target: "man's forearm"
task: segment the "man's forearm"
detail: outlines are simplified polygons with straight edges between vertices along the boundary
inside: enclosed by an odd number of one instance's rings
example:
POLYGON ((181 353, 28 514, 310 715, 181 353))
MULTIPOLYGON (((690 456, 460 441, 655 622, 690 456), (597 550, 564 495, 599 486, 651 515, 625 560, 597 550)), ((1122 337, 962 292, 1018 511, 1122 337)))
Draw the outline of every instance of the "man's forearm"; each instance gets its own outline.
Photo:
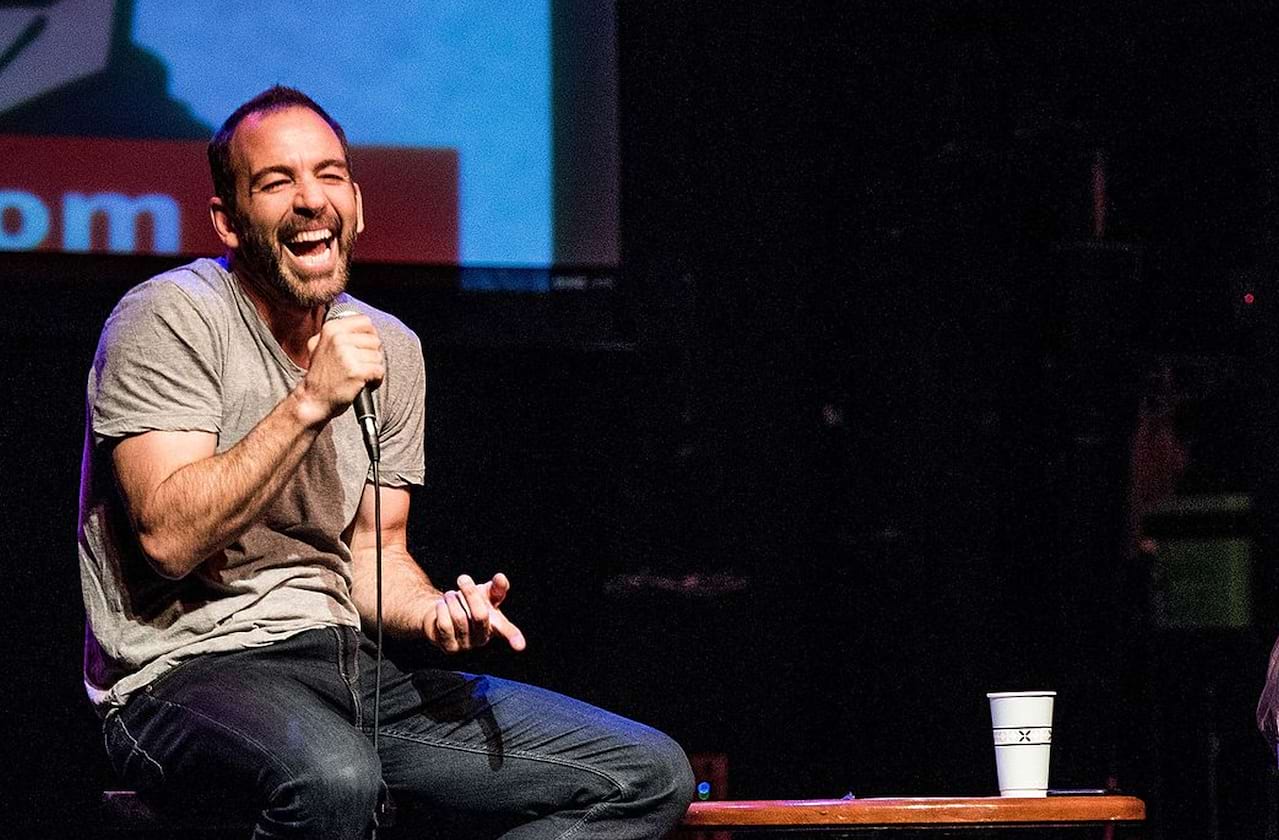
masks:
POLYGON ((184 576, 210 556, 224 548, 245 531, 290 480, 327 419, 295 391, 287 396, 241 440, 224 452, 184 465, 160 483, 146 501, 135 522, 142 548, 163 574, 176 578, 184 576))
MULTIPOLYGON (((386 631, 394 636, 420 638, 426 633, 428 621, 434 614, 435 606, 442 594, 403 546, 383 546, 383 626, 386 631)), ((376 566, 373 548, 364 548, 354 564, 355 574, 352 589, 352 597, 365 625, 372 626, 376 618, 376 566)))

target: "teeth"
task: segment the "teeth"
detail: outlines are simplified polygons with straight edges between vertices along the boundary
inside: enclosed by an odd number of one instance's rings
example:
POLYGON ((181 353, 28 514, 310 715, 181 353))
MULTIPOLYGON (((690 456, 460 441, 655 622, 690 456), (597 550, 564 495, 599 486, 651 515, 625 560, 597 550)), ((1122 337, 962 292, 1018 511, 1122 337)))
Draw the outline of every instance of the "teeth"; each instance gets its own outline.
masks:
POLYGON ((311 242, 329 239, 332 237, 332 232, 327 229, 317 229, 319 230, 304 231, 294 236, 288 241, 297 243, 302 242, 311 242))
POLYGON ((307 255, 292 255, 294 259, 304 265, 310 265, 317 266, 327 263, 332 252, 332 245, 327 243, 317 254, 307 255))

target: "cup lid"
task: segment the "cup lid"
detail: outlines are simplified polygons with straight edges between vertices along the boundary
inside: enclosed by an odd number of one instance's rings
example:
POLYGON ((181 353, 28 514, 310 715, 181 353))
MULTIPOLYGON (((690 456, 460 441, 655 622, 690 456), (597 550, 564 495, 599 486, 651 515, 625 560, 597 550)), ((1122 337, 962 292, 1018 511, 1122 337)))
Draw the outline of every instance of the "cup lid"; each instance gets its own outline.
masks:
POLYGON ((1018 691, 990 692, 985 695, 990 699, 1017 697, 1028 697, 1051 696, 1055 696, 1057 691, 1047 690, 1039 691, 1018 691))

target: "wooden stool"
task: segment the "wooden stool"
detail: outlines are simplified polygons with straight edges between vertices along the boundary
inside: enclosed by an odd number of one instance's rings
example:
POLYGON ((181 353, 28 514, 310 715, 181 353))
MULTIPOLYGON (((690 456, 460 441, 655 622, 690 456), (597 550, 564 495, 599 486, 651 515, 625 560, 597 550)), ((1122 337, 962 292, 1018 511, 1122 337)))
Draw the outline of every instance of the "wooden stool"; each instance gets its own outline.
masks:
POLYGON ((959 798, 932 797, 805 800, 708 801, 692 803, 680 827, 683 831, 765 831, 815 832, 899 829, 921 830, 926 829, 1082 828, 1141 824, 1145 819, 1145 805, 1139 798, 1117 795, 1057 796, 1042 798, 1013 798, 993 797, 959 798))

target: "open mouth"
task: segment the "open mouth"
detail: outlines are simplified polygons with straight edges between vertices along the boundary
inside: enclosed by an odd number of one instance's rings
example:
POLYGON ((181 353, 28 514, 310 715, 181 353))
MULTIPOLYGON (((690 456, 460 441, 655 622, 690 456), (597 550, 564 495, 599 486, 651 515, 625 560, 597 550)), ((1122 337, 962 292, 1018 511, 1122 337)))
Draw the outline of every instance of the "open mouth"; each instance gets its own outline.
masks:
POLYGON ((299 264, 307 268, 326 268, 333 258, 335 237, 332 230, 326 228, 299 232, 284 242, 285 247, 299 264))

